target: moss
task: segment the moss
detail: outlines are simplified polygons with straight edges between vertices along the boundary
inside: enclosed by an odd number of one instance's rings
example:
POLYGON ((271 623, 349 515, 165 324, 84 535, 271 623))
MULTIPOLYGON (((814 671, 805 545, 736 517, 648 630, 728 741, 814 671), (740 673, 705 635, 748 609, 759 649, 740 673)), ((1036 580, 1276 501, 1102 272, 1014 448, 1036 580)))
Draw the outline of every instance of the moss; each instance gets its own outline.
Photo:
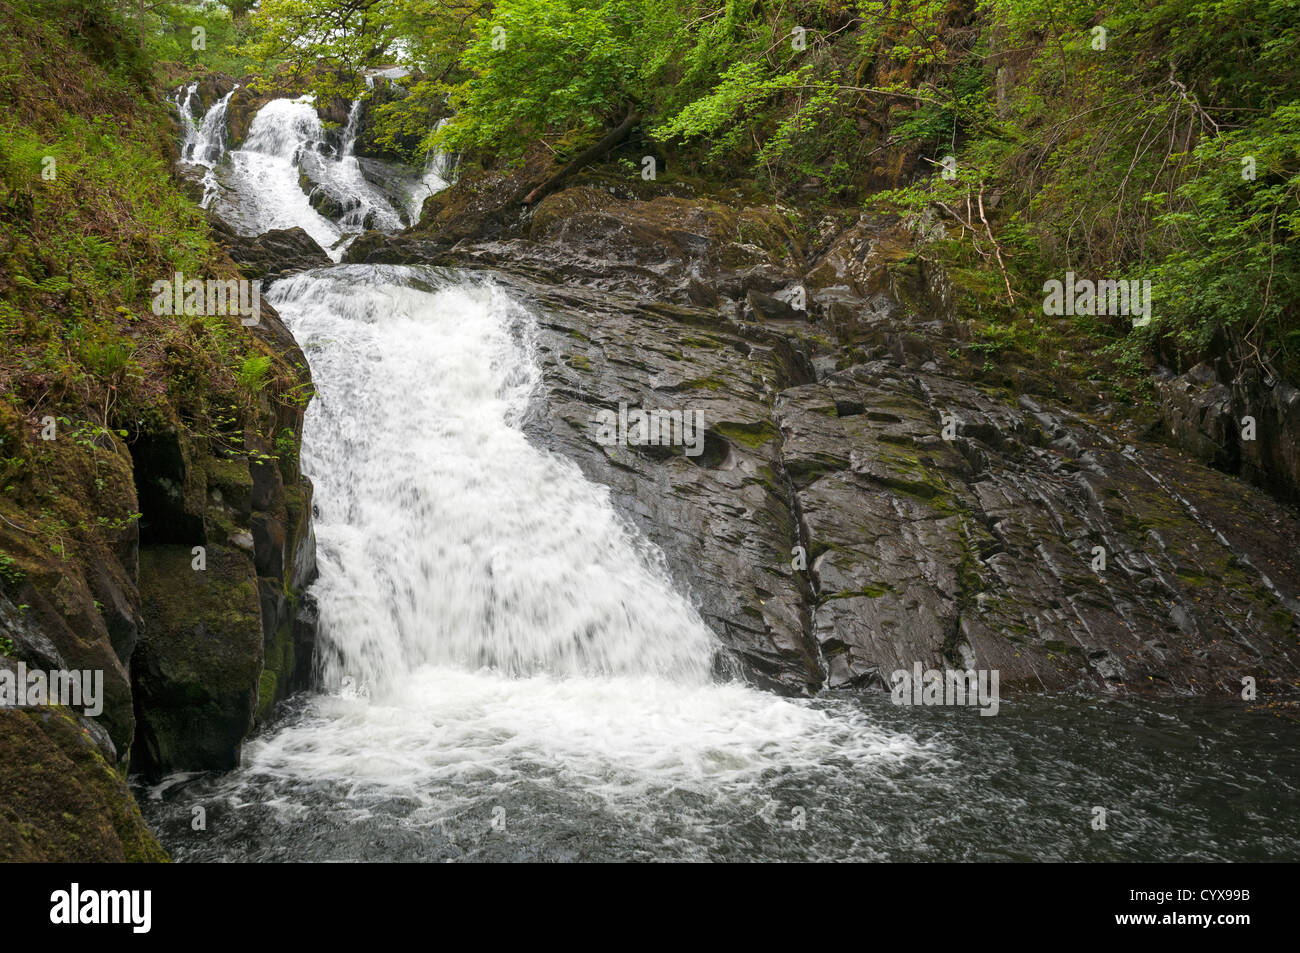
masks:
POLYGON ((829 601, 852 598, 864 598, 875 599, 897 591, 892 586, 886 583, 870 584, 860 589, 843 591, 825 595, 821 601, 829 601))
POLYGON ((680 385, 679 390, 700 389, 712 391, 717 391, 726 386, 726 382, 721 378, 716 375, 709 375, 709 376, 689 380, 680 385))
POLYGON ((0 711, 0 857, 8 861, 71 862, 166 862, 167 855, 147 828, 122 776, 106 761, 75 715, 59 707, 0 711))
POLYGON ((718 350, 727 349, 730 345, 725 342, 715 338, 694 336, 687 335, 679 339, 680 343, 685 346, 700 349, 718 350))
POLYGON ((258 705, 256 713, 256 721, 261 724, 267 717, 274 705, 276 700, 277 672, 265 668, 259 680, 258 691, 258 705))
POLYGON ((757 468, 756 472, 757 476, 746 481, 746 484, 757 484, 762 486, 775 496, 783 496, 783 492, 774 472, 770 466, 766 465, 762 465, 757 468))
POLYGON ((777 438, 780 434, 768 421, 765 420, 750 424, 730 423, 717 424, 711 428, 719 435, 731 441, 738 442, 751 448, 758 448, 777 438))
POLYGON ((266 720, 275 704, 289 694, 296 663, 296 655, 293 637, 293 625, 291 621, 280 628, 271 642, 266 645, 264 668, 259 681, 256 721, 259 725, 266 720))
POLYGON ((916 453, 905 447, 889 442, 878 442, 876 448, 875 465, 870 473, 871 477, 895 492, 924 501, 929 509, 945 515, 953 515, 961 512, 961 508, 929 455, 916 453))
POLYGON ((553 193, 542 200, 533 212, 529 226, 529 234, 535 237, 545 235, 552 226, 579 215, 586 215, 617 203, 617 199, 603 189, 586 186, 577 186, 553 193))
POLYGON ((247 512, 250 508, 253 483, 247 460, 243 457, 235 458, 222 458, 210 456, 205 459, 203 464, 208 492, 215 490, 219 491, 224 504, 237 510, 247 512))
POLYGON ((200 685, 214 693, 254 682, 248 668, 261 668, 261 652, 244 652, 254 631, 260 644, 261 620, 256 574, 250 557, 238 550, 221 546, 207 546, 206 570, 194 571, 189 546, 156 546, 143 549, 140 555, 140 588, 146 624, 140 646, 147 649, 165 641, 170 679, 200 685), (193 633, 196 622, 207 635, 193 633), (213 645, 213 636, 227 640, 213 645), (237 636, 246 645, 231 644, 237 636), (213 665, 220 659, 229 664, 213 665))

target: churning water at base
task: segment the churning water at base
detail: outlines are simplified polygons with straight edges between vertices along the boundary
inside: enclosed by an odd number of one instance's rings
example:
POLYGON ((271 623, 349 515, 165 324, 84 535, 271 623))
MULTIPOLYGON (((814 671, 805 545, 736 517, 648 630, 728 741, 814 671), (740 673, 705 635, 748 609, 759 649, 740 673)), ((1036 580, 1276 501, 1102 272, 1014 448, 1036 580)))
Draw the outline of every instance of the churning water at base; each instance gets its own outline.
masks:
POLYGON ((1070 697, 1005 699, 998 718, 982 718, 972 709, 895 709, 884 695, 794 701, 711 679, 716 639, 670 582, 655 551, 617 517, 605 490, 587 482, 575 465, 530 445, 519 427, 540 374, 531 352, 532 316, 487 279, 429 269, 347 265, 296 276, 273 286, 270 296, 310 359, 319 393, 308 414, 302 465, 316 482, 323 693, 292 699, 276 722, 246 744, 242 768, 223 776, 175 776, 141 795, 147 818, 178 860, 699 859, 1227 859, 1294 857, 1299 824, 1287 810, 1298 790, 1294 723, 1229 707, 1155 705, 1070 697), (1108 831, 1092 830, 1093 806, 1109 810, 1108 831), (193 829, 195 806, 206 810, 206 829, 193 829))
POLYGON ((492 283, 397 267, 342 266, 277 282, 269 296, 300 342, 318 385, 304 437, 303 468, 316 481, 320 635, 326 695, 312 698, 288 723, 247 746, 243 768, 217 783, 231 802, 284 806, 286 819, 310 802, 294 792, 334 790, 338 809, 365 812, 390 801, 408 806, 421 823, 443 823, 488 793, 520 782, 598 799, 613 814, 639 816, 657 794, 749 785, 764 772, 792 770, 834 759, 865 767, 933 756, 903 734, 879 730, 864 718, 833 718, 814 707, 712 680, 716 639, 668 578, 656 553, 618 518, 605 490, 588 482, 574 464, 531 446, 519 426, 540 373, 531 353, 532 317, 492 283))

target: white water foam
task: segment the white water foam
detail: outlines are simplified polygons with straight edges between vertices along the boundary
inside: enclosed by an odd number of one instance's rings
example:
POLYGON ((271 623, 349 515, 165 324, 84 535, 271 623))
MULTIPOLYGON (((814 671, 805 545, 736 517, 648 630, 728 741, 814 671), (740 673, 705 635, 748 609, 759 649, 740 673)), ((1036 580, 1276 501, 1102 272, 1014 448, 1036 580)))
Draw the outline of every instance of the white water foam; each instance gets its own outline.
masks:
POLYGON ((360 792, 415 798, 434 811, 462 797, 456 785, 476 779, 548 778, 632 809, 652 790, 688 788, 721 797, 774 772, 837 764, 851 770, 924 752, 910 737, 877 729, 863 717, 710 680, 717 640, 671 583, 651 548, 618 518, 605 489, 587 482, 575 465, 530 445, 518 425, 539 375, 528 344, 533 322, 528 312, 492 283, 390 266, 343 266, 279 281, 269 294, 311 362, 319 395, 308 411, 303 466, 316 482, 320 577, 315 587, 329 694, 314 699, 309 715, 249 744, 234 784, 256 788, 258 777, 344 784, 360 792))
POLYGON ((324 136, 320 120, 308 97, 299 100, 279 99, 266 103, 254 118, 243 146, 229 153, 231 191, 240 198, 237 223, 247 234, 260 234, 269 230, 300 226, 338 261, 344 248, 334 247, 342 236, 342 230, 315 210, 300 186, 298 165, 303 150, 314 149, 324 136))
POLYGON ((193 114, 198 84, 193 83, 178 90, 174 99, 180 116, 183 135, 180 152, 180 162, 200 166, 206 170, 202 182, 204 192, 200 205, 205 208, 212 202, 219 184, 212 171, 226 152, 226 116, 231 95, 239 88, 238 83, 209 109, 199 124, 195 122, 193 114))

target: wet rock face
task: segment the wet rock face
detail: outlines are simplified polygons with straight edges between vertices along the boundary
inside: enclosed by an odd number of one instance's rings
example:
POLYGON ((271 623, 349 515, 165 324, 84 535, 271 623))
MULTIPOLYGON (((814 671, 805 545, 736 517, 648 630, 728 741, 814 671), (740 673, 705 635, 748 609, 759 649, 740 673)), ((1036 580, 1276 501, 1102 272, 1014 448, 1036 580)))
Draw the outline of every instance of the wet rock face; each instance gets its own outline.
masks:
POLYGON ((495 269, 538 309, 546 389, 526 428, 535 441, 573 458, 590 478, 610 487, 617 507, 663 550, 672 574, 728 648, 718 667, 783 693, 883 684, 893 670, 913 667, 998 669, 1005 688, 1238 694, 1247 675, 1263 686, 1294 678, 1300 666, 1300 519, 1270 496, 1101 419, 983 385, 946 354, 964 331, 941 303, 928 315, 917 306, 932 291, 923 275, 901 284, 888 268, 900 256, 896 239, 865 230, 827 242, 808 264, 772 257, 730 265, 716 235, 694 244, 642 226, 656 215, 643 207, 624 217, 617 202, 558 193, 574 214, 530 226, 529 237, 462 243, 453 250, 400 238, 388 247, 391 255, 495 269), (620 406, 702 412, 707 431, 702 452, 690 457, 682 446, 605 445, 597 437, 597 413, 620 406), (611 258, 600 259, 601 242, 619 242, 611 258), (764 274, 769 286, 755 290, 752 275, 764 274))
POLYGON ((817 597, 814 634, 829 658, 831 686, 879 678, 920 658, 927 666, 999 669, 1003 685, 1038 688, 1115 687, 1179 692, 1239 691, 1242 676, 1295 671, 1296 601, 1300 567, 1292 556, 1276 592, 1249 560, 1274 556, 1277 540, 1300 540, 1295 516, 1258 493, 1245 496, 1242 509, 1269 523, 1255 528, 1222 505, 1233 498, 1232 482, 1208 470, 1180 479, 1186 463, 1157 448, 1139 448, 1109 427, 1024 399, 1014 404, 944 374, 887 359, 856 366, 783 394, 777 411, 798 488, 796 498, 814 557, 810 568, 817 597))
MULTIPOLYGON (((314 616, 300 601, 315 572, 310 482, 301 476, 296 458, 303 408, 267 393, 245 421, 239 452, 220 450, 170 419, 154 420, 128 442, 111 433, 50 442, 48 465, 63 472, 53 504, 69 514, 62 533, 49 539, 6 518, 0 549, 14 562, 0 581, 0 665, 102 673, 101 712, 78 719, 77 735, 96 751, 94 765, 78 749, 56 753, 18 717, 0 719, 0 745, 22 745, 56 760, 58 777, 97 779, 98 763, 120 783, 129 764, 152 775, 176 768, 230 767, 237 763, 241 740, 274 703, 308 682, 314 638, 314 616), (194 547, 202 547, 207 566, 196 571, 194 547)), ((0 818, 0 856, 23 856, 22 844, 6 841, 6 816, 32 825, 39 785, 15 786, 0 778, 0 796, 13 810, 0 818)), ((264 304, 256 334, 277 350, 309 386, 305 360, 272 308, 264 304)), ((131 818, 124 818, 117 847, 86 832, 85 858, 114 859, 113 849, 147 850, 128 838, 131 818)), ((114 796, 117 788, 98 786, 93 796, 114 796)))
POLYGON ((118 862, 165 861, 166 855, 144 823, 125 783, 90 732, 94 724, 64 709, 39 707, 30 709, 0 710, 0 856, 9 861, 34 862, 118 862))
MULTIPOLYGON (((141 494, 140 600, 143 622, 131 667, 137 729, 131 768, 153 776, 172 770, 228 769, 238 764, 242 739, 279 699, 308 686, 314 637, 313 617, 299 612, 302 595, 315 576, 315 542, 311 522, 312 483, 299 473, 296 449, 302 425, 302 410, 267 403, 260 408, 259 427, 247 426, 241 442, 249 453, 219 453, 190 443, 176 431, 144 435, 136 455, 136 479, 140 485, 162 484, 174 493, 141 494)), ((305 360, 273 308, 264 303, 256 332, 301 368, 306 383, 305 360)))
POLYGON ((327 254, 311 236, 300 227, 285 229, 273 229, 254 237, 239 236, 215 215, 211 217, 220 240, 245 277, 270 281, 300 271, 331 264, 327 254))
POLYGON ((1182 375, 1156 382, 1161 401, 1163 435, 1166 439, 1203 462, 1268 489, 1283 500, 1300 504, 1300 390, 1253 370, 1225 381, 1222 374, 1206 364, 1198 364, 1182 375))
POLYGON ((142 558, 142 603, 146 626, 133 664, 134 688, 140 715, 133 766, 148 771, 175 769, 228 769, 238 766, 242 739, 252 728, 257 705, 257 690, 264 656, 256 571, 239 548, 208 545, 203 572, 193 570, 190 546, 147 547, 142 558))
POLYGON ((617 507, 664 551, 675 578, 732 651, 720 666, 740 669, 752 682, 792 694, 808 691, 822 681, 816 647, 807 637, 805 582, 789 565, 798 532, 770 411, 773 387, 790 379, 792 369, 780 341, 755 328, 748 334, 711 314, 693 309, 571 289, 557 294, 543 285, 519 284, 520 293, 533 295, 545 314, 539 345, 546 369, 546 395, 526 427, 536 440, 573 458, 590 478, 611 487, 617 507), (699 452, 688 456, 688 446, 607 446, 597 442, 594 424, 598 410, 618 411, 620 402, 630 407, 701 413, 707 429, 699 452))

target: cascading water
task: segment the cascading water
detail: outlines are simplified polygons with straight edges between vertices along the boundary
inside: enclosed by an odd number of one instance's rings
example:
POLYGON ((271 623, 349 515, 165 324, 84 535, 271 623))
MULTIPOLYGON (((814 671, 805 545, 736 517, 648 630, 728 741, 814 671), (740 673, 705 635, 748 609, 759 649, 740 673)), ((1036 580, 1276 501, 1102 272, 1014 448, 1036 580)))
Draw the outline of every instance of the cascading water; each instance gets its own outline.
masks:
POLYGON ((297 276, 277 284, 271 297, 302 344, 319 382, 319 411, 312 414, 303 465, 318 481, 320 559, 329 582, 320 586, 319 603, 326 646, 339 660, 328 673, 327 685, 350 673, 374 694, 386 695, 421 665, 458 666, 512 675, 653 675, 699 685, 707 682, 714 648, 712 635, 619 523, 603 493, 583 479, 573 465, 532 448, 516 426, 538 375, 526 349, 527 315, 490 285, 458 283, 427 290, 425 276, 403 270, 345 266, 321 275, 297 276))
POLYGON ((254 118, 243 146, 229 154, 229 201, 223 201, 217 209, 245 234, 258 234, 274 228, 301 227, 338 261, 343 249, 335 247, 342 235, 341 229, 314 209, 299 182, 299 162, 307 150, 314 150, 324 137, 320 120, 309 100, 278 99, 267 103, 254 118))
POLYGON ((362 100, 358 99, 352 102, 346 124, 343 131, 341 153, 342 157, 349 157, 353 155, 358 130, 362 104, 362 100))
POLYGON ((877 729, 862 718, 832 719, 812 707, 710 679, 716 640, 687 602, 674 590, 653 551, 618 518, 605 490, 586 481, 574 464, 532 447, 518 426, 539 373, 529 350, 531 315, 488 281, 394 266, 342 266, 277 282, 269 296, 309 357, 318 391, 308 417, 302 465, 317 483, 320 635, 328 695, 314 699, 299 719, 247 748, 244 767, 226 781, 237 800, 277 801, 296 780, 348 792, 349 809, 397 798, 426 823, 447 820, 489 791, 461 788, 477 776, 501 784, 552 785, 565 797, 597 796, 616 814, 642 810, 652 791, 695 790, 702 798, 713 784, 744 786, 766 771, 788 770, 830 756, 891 765, 922 750, 903 734, 877 729))
POLYGON ((192 83, 187 86, 178 88, 174 94, 173 101, 177 108, 182 128, 181 161, 187 161, 198 129, 194 119, 194 102, 197 96, 198 83, 192 83))
MULTIPOLYGON (((895 708, 883 694, 788 700, 711 678, 717 641, 669 578, 655 549, 617 516, 607 491, 588 482, 575 465, 529 443, 520 425, 541 377, 532 345, 535 316, 487 276, 410 267, 338 265, 277 281, 267 293, 309 359, 318 393, 307 414, 302 467, 316 482, 322 692, 290 700, 275 723, 245 744, 242 768, 220 777, 169 777, 142 799, 148 818, 176 859, 1014 859, 1242 859, 1286 850, 1290 827, 1272 796, 1283 768, 1264 759, 1242 766, 1239 750, 1286 751, 1282 726, 1262 742, 1241 716, 1111 700, 1024 699, 986 720, 961 709, 895 708), (1160 810, 1178 779, 1189 787, 1230 792, 1212 821, 1160 810), (1105 839, 1089 831, 1088 805, 1110 805, 1126 826, 1105 839), (191 828, 191 805, 205 806, 207 830, 191 828), (1189 736, 1198 739, 1194 760, 1178 751, 1189 736)), ((243 148, 232 153, 232 187, 276 225, 298 224, 315 234, 334 227, 312 210, 296 180, 297 153, 322 141, 311 104, 277 99, 259 113, 243 148)))
POLYGON ((202 181, 204 192, 200 206, 207 208, 215 196, 218 186, 213 170, 225 153, 228 105, 232 95, 239 88, 238 83, 207 111, 200 123, 195 123, 194 114, 198 84, 194 83, 178 91, 175 99, 182 125, 183 137, 180 153, 182 163, 204 167, 206 171, 202 181))
POLYGON ((258 111, 240 148, 226 151, 228 105, 234 88, 195 123, 196 83, 177 91, 174 100, 180 113, 183 135, 182 162, 205 167, 203 207, 215 203, 215 210, 241 234, 256 235, 275 228, 303 227, 337 262, 352 238, 368 228, 394 232, 418 220, 423 198, 446 185, 444 158, 434 155, 422 175, 378 160, 357 158, 355 148, 362 108, 360 99, 352 103, 346 123, 336 137, 327 134, 310 97, 271 100, 258 111))
MULTIPOLYGON (((411 189, 407 209, 408 216, 411 221, 418 221, 425 199, 448 186, 451 179, 451 157, 446 153, 434 150, 428 157, 422 174, 416 186, 411 189)), ((447 119, 440 119, 434 129, 440 128, 446 123, 447 119)))

